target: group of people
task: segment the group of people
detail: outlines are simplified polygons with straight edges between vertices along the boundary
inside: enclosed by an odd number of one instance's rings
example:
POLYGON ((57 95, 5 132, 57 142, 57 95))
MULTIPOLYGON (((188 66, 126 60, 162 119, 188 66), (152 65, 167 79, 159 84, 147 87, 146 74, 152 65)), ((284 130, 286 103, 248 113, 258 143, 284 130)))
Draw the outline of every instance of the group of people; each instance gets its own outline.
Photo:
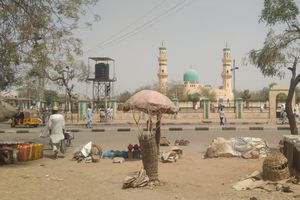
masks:
POLYGON ((295 117, 296 120, 299 121, 300 121, 299 107, 297 103, 293 109, 293 113, 295 117))
MULTIPOLYGON (((100 118, 100 122, 103 119, 108 119, 112 120, 113 118, 113 109, 109 107, 109 108, 106 109, 102 108, 99 109, 100 118)), ((92 128, 93 116, 93 111, 90 104, 89 106, 88 104, 87 112, 86 110, 87 122, 86 127, 88 128, 92 128)))
MULTIPOLYGON (((280 109, 280 119, 282 124, 284 124, 287 120, 287 114, 285 104, 281 104, 280 109)), ((296 121, 300 121, 300 116, 299 107, 297 103, 293 109, 293 114, 295 118, 296 121)))
MULTIPOLYGON (((54 153, 54 158, 57 158, 60 146, 59 147, 61 140, 65 140, 65 120, 63 115, 57 112, 59 111, 59 110, 57 106, 53 106, 52 110, 52 114, 49 117, 47 124, 46 129, 49 133, 50 138, 50 142, 52 146, 52 149, 54 153)), ((93 111, 91 105, 89 104, 87 109, 86 112, 87 120, 86 127, 88 128, 92 128, 93 118, 93 111)), ((106 118, 107 117, 112 120, 112 108, 108 108, 105 114, 106 118)))

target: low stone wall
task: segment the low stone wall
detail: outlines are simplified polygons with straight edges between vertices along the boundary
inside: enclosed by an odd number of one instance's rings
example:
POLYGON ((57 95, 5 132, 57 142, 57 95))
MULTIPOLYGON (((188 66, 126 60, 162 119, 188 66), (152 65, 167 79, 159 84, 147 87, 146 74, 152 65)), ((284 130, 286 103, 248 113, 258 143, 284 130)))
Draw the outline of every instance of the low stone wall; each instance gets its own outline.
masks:
MULTIPOLYGON (((190 119, 194 120, 199 119, 199 122, 205 120, 219 121, 219 114, 216 112, 209 113, 209 117, 208 119, 204 119, 204 115, 202 110, 201 109, 202 113, 196 110, 191 110, 193 111, 183 112, 179 112, 179 113, 175 115, 163 115, 163 119, 169 119, 186 120, 190 119)), ((241 120, 245 120, 250 119, 248 120, 263 119, 268 120, 269 118, 269 113, 267 112, 244 112, 243 111, 241 120)), ((114 119, 119 120, 129 120, 133 119, 133 113, 131 112, 126 112, 117 111, 115 114, 114 119)), ((236 113, 232 112, 226 112, 225 114, 228 121, 230 121, 230 119, 236 119, 236 113)), ((85 117, 84 116, 83 120, 79 120, 79 114, 73 113, 73 121, 86 121, 85 117)), ((100 120, 100 114, 98 113, 94 113, 93 121, 95 122, 99 122, 100 120)), ((67 112, 67 121, 71 121, 71 114, 67 112)), ((145 114, 141 114, 142 119, 145 119, 146 115, 145 114)), ((138 116, 138 111, 136 114, 137 118, 138 116)))
POLYGON ((242 114, 242 118, 245 119, 269 119, 269 112, 245 112, 242 114))

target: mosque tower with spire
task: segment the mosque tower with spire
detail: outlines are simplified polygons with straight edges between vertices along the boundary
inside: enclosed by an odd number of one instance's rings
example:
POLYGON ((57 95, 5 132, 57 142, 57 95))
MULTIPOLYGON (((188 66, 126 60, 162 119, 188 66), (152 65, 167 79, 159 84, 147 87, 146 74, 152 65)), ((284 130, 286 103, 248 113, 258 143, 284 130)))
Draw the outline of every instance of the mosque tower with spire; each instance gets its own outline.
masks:
POLYGON ((221 76, 223 80, 223 81, 224 99, 233 99, 232 81, 232 63, 231 52, 230 48, 227 47, 227 43, 226 46, 223 50, 223 56, 222 60, 223 66, 223 70, 221 74, 221 76))
POLYGON ((163 45, 163 43, 162 42, 162 47, 159 48, 159 55, 158 59, 159 65, 159 70, 157 74, 159 82, 159 88, 161 93, 166 94, 167 90, 167 80, 168 76, 167 63, 167 50, 163 45))

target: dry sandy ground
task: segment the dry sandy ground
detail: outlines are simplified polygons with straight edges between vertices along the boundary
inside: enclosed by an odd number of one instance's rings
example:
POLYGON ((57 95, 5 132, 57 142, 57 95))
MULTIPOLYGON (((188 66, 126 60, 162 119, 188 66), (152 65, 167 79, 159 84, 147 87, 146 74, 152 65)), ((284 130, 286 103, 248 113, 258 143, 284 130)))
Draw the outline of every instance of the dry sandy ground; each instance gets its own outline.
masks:
MULTIPOLYGON (((141 199, 216 199, 250 199, 250 197, 257 197, 257 199, 292 199, 297 193, 268 192, 258 189, 250 191, 235 191, 230 187, 242 177, 256 170, 261 168, 262 160, 246 160, 238 158, 201 159, 199 154, 188 151, 188 147, 184 148, 185 155, 175 163, 159 163, 159 176, 163 184, 154 188, 129 189, 125 190, 121 189, 123 180, 128 173, 134 171, 139 170, 142 166, 141 161, 130 161, 119 164, 113 164, 110 159, 106 159, 102 160, 98 163, 78 163, 71 160, 72 155, 68 154, 65 158, 61 158, 57 160, 52 160, 46 157, 40 160, 9 165, 0 168, 0 192, 1 194, 0 199, 30 199, 34 200, 41 199, 76 199, 80 200, 87 199, 114 199, 118 200, 141 199)), ((295 186, 295 190, 299 191, 299 187, 295 186)))
MULTIPOLYGON (((159 177, 162 183, 161 185, 153 188, 122 189, 122 182, 128 173, 142 169, 142 161, 127 161, 121 164, 114 164, 111 159, 101 159, 99 163, 79 163, 71 160, 73 155, 74 147, 70 149, 64 158, 53 160, 47 156, 51 151, 45 149, 45 157, 39 160, 26 162, 21 162, 11 165, 0 166, 0 199, 41 200, 60 200, 121 200, 144 199, 142 200, 154 199, 169 200, 173 199, 186 200, 232 200, 249 199, 255 196, 258 200, 269 199, 267 200, 295 199, 300 193, 300 187, 297 185, 293 185, 294 193, 285 193, 276 191, 270 192, 261 189, 257 189, 249 191, 235 191, 231 186, 242 178, 256 170, 261 170, 263 160, 254 159, 230 158, 202 159, 202 153, 194 145, 183 147, 183 157, 175 163, 159 163, 159 177)), ((122 138, 115 143, 122 144, 122 138)), ((162 147, 162 151, 168 149, 168 147, 162 147)), ((92 138, 92 135, 85 135, 85 137, 92 138)), ((118 145, 116 144, 111 144, 110 148, 118 145)), ((123 141, 125 147, 128 141, 123 141)), ((129 136, 132 140, 135 136, 129 136)), ((98 144, 102 145, 99 139, 98 144)), ((79 141, 83 142, 84 138, 79 141)))

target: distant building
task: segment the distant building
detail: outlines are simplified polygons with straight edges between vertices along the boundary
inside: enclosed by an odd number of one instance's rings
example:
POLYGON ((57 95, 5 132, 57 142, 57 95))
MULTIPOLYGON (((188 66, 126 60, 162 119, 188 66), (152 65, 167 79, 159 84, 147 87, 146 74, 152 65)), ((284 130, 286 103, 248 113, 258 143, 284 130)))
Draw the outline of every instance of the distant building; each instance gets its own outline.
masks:
MULTIPOLYGON (((201 95, 203 88, 207 89, 211 92, 215 93, 218 101, 233 100, 234 96, 232 88, 232 62, 231 53, 230 49, 227 46, 223 49, 222 68, 221 76, 223 85, 217 88, 214 88, 210 86, 205 85, 199 82, 199 75, 197 70, 192 68, 186 70, 183 75, 183 84, 179 86, 178 91, 180 94, 187 95, 197 93, 201 95)), ((165 47, 159 47, 160 52, 158 62, 159 60, 159 70, 158 74, 159 84, 160 91, 165 94, 167 87, 167 79, 168 75, 167 68, 167 51, 165 47)))
POLYGON ((157 74, 159 82, 159 88, 161 93, 166 94, 167 88, 167 80, 168 76, 167 63, 167 50, 165 47, 164 48, 162 43, 162 47, 159 48, 159 55, 158 59, 159 65, 159 70, 157 74))

